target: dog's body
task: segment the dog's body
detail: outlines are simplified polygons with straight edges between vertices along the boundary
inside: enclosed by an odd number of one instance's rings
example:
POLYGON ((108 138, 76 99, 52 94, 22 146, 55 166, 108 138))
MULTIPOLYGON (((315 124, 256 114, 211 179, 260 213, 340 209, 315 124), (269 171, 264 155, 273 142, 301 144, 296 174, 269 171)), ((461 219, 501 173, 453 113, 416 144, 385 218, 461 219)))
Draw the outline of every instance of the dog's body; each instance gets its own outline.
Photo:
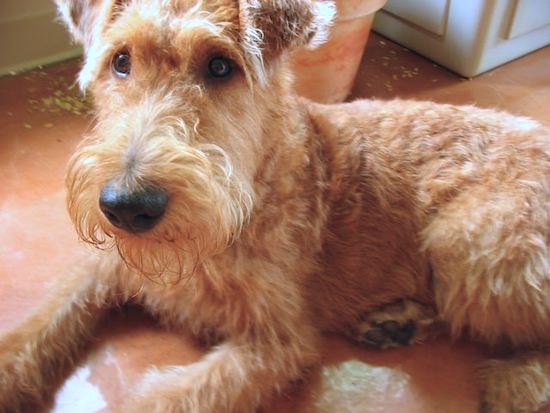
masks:
POLYGON ((91 85, 98 107, 98 126, 73 157, 67 178, 69 211, 81 238, 95 245, 118 248, 91 256, 63 280, 54 298, 37 314, 0 341, 0 413, 30 411, 46 404, 50 394, 73 363, 107 309, 131 299, 137 301, 167 324, 183 328, 217 346, 198 364, 152 372, 125 406, 123 412, 182 413, 253 412, 276 390, 299 378, 306 367, 317 362, 318 335, 324 331, 341 332, 365 344, 382 347, 415 341, 430 333, 433 321, 443 321, 454 337, 466 332, 487 344, 511 346, 516 353, 511 359, 490 362, 483 377, 483 410, 490 413, 533 412, 550 398, 550 356, 544 351, 550 340, 550 132, 533 121, 479 108, 399 101, 364 101, 328 107, 295 98, 284 58, 286 48, 313 40, 327 28, 333 14, 331 4, 314 5, 307 1, 218 1, 187 4, 183 1, 88 2, 57 0, 72 33, 86 45, 87 57, 80 81, 91 85), (225 76, 227 66, 217 58, 229 55, 233 66, 231 76, 225 76), (205 61, 211 77, 204 77, 201 68, 205 61))

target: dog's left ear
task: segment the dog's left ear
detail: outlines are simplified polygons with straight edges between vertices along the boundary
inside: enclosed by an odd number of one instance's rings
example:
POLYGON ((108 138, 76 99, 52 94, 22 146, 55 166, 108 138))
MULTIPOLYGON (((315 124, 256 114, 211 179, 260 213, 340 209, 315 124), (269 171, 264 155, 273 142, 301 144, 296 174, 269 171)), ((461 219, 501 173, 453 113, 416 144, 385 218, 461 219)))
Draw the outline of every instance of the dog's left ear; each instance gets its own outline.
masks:
POLYGON ((265 59, 276 57, 284 51, 298 46, 307 45, 314 47, 326 41, 332 23, 336 13, 336 9, 333 1, 298 0, 239 0, 239 11, 241 34, 246 52, 252 55, 255 60, 263 63, 265 59))

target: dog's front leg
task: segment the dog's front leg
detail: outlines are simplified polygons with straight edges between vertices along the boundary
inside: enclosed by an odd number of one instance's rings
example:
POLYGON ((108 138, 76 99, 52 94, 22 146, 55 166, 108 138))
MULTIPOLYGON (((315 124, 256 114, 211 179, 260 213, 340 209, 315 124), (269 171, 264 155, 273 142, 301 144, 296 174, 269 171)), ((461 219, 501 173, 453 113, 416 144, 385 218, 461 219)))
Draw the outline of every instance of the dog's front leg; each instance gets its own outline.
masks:
POLYGON ((262 404, 278 391, 288 386, 291 381, 296 380, 303 374, 304 369, 317 361, 317 357, 314 334, 309 334, 307 326, 295 330, 302 337, 258 337, 241 340, 229 341, 217 347, 199 362, 186 366, 175 366, 155 369, 148 373, 123 410, 124 413, 252 413, 262 404))
POLYGON ((70 371, 81 352, 87 344, 97 324, 108 309, 121 297, 116 288, 120 274, 120 263, 114 257, 107 259, 88 252, 88 256, 84 258, 61 278, 58 286, 53 289, 53 296, 33 314, 21 324, 0 338, 0 413, 34 413, 42 411, 51 405, 54 391, 70 371))

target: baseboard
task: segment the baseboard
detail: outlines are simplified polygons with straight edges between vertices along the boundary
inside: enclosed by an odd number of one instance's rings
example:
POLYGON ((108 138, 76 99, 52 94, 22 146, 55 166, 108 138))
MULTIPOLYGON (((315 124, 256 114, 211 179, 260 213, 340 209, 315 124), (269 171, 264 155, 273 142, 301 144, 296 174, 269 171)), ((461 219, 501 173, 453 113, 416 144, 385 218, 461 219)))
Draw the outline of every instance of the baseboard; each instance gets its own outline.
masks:
POLYGON ((36 15, 15 19, 0 21, 0 67, 0 75, 23 71, 42 65, 46 65, 80 55, 81 48, 71 43, 70 38, 64 27, 56 21, 56 14, 53 10, 36 15))

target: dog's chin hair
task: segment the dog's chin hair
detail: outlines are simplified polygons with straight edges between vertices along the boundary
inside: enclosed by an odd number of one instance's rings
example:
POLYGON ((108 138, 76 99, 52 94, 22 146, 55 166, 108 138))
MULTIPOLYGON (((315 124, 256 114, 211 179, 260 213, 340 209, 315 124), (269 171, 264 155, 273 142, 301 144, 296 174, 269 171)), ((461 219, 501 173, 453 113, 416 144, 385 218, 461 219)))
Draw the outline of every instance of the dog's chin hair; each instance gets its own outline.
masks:
POLYGON ((212 229, 204 228, 200 230, 195 228, 196 235, 182 230, 162 231, 163 235, 159 236, 160 231, 143 234, 129 234, 113 228, 103 219, 101 224, 86 223, 77 227, 81 240, 101 250, 109 250, 116 249, 121 258, 130 269, 154 282, 163 283, 175 283, 193 276, 200 264, 209 257, 221 252, 229 246, 233 240, 232 237, 220 236, 218 232, 216 240, 212 233, 212 229))
MULTIPOLYGON (((248 216, 248 210, 232 211, 205 211, 201 214, 197 214, 195 223, 190 222, 183 227, 171 226, 170 222, 185 222, 183 221, 174 221, 169 217, 152 230, 141 234, 131 234, 115 228, 111 225, 97 208, 87 210, 81 214, 82 210, 74 211, 76 215, 71 215, 79 238, 88 244, 102 250, 116 249, 127 266, 143 276, 155 281, 173 283, 192 276, 199 265, 209 257, 220 253, 230 246, 238 236, 248 216), (232 226, 222 225, 220 221, 227 212, 237 219, 232 226)), ((167 215, 180 215, 175 212, 167 215)))
POLYGON ((119 254, 128 267, 136 271, 137 273, 153 282, 164 283, 177 283, 194 275, 198 266, 209 254, 206 250, 201 247, 205 244, 200 239, 189 240, 184 243, 160 241, 153 239, 128 236, 129 237, 115 238, 114 242, 119 254))

